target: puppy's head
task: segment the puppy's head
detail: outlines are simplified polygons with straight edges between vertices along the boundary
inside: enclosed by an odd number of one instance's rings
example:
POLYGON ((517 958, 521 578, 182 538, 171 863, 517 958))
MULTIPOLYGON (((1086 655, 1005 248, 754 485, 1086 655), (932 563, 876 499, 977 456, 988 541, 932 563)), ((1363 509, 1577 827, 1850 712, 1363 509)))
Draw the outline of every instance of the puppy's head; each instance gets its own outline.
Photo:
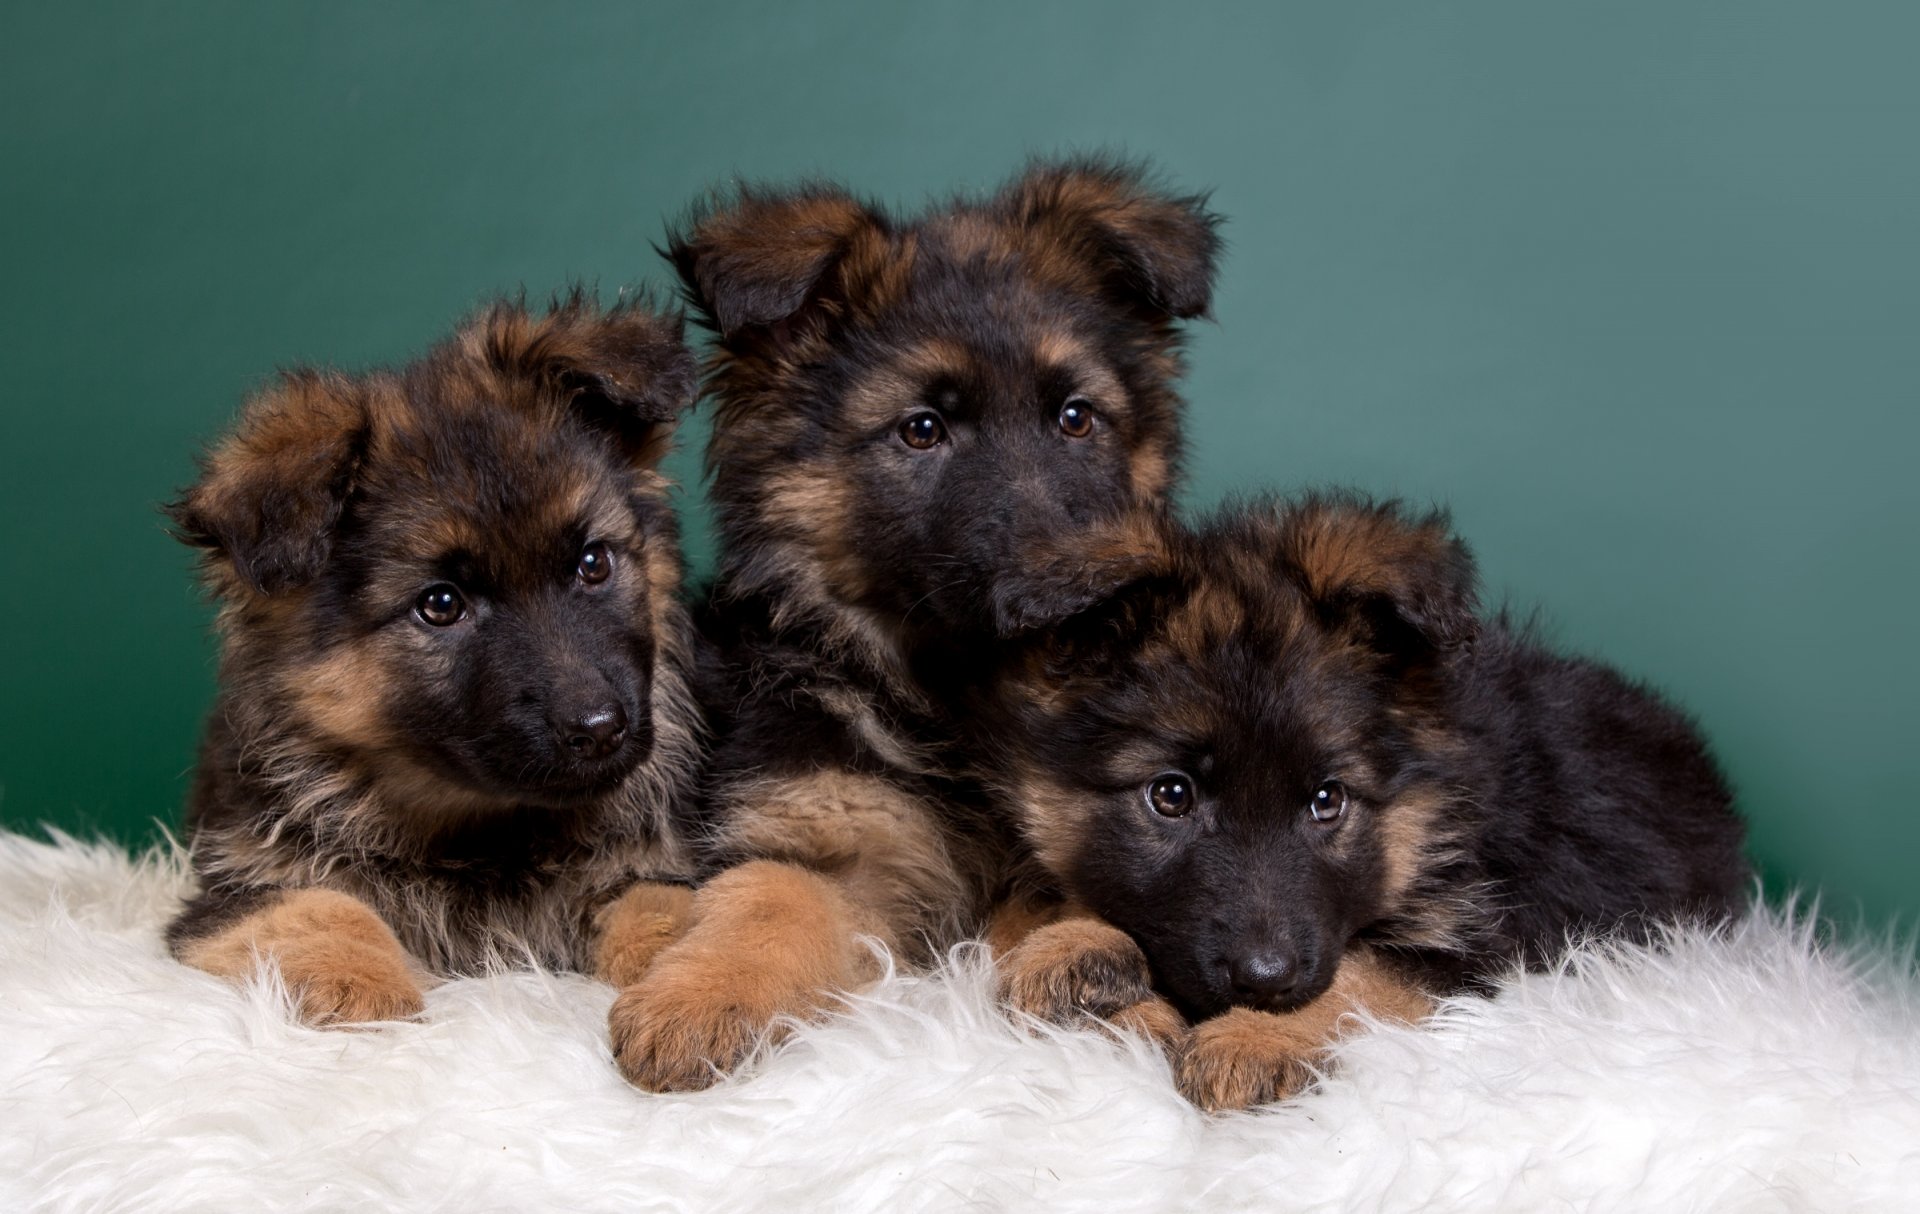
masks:
POLYGON ((420 361, 394 374, 289 373, 248 402, 233 432, 207 455, 202 476, 170 510, 182 539, 204 550, 207 581, 222 608, 228 710, 260 714, 274 736, 302 738, 430 810, 580 803, 614 788, 647 758, 653 740, 652 687, 657 652, 670 636, 680 559, 664 481, 655 472, 676 416, 693 397, 696 375, 677 322, 634 306, 604 311, 578 293, 540 316, 509 302, 493 307, 420 361))
POLYGON ((1199 531, 1168 532, 1139 559, 1104 563, 1111 595, 1030 644, 998 695, 1012 749, 1002 776, 1037 853, 1072 894, 1140 940, 1168 994, 1192 1016, 1209 1016, 1234 1003, 1283 1011, 1323 992, 1354 933, 1405 912, 1408 894, 1445 844, 1436 761, 1448 745, 1441 703, 1443 666, 1476 629, 1471 559, 1438 515, 1419 516, 1353 499, 1319 498, 1290 507, 1262 506, 1232 514, 1199 531))
POLYGON ((902 221, 837 189, 741 190, 690 222, 668 247, 693 306, 720 338, 712 369, 717 404, 708 458, 733 581, 771 589, 804 607, 883 620, 890 630, 1016 632, 1024 623, 1005 580, 1030 567, 1036 545, 1166 501, 1178 456, 1179 321, 1206 311, 1219 241, 1201 198, 1166 195, 1132 167, 1092 160, 1036 165, 997 194, 902 221))

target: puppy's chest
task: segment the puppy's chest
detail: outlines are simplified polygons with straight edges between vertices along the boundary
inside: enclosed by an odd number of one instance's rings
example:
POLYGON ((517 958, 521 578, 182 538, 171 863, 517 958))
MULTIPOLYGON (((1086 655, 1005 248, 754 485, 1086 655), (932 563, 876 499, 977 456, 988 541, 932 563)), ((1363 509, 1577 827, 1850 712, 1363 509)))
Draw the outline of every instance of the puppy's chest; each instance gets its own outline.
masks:
POLYGON ((438 971, 462 974, 482 970, 497 962, 515 966, 531 961, 550 968, 580 969, 585 967, 592 913, 633 880, 668 866, 656 848, 635 841, 623 847, 555 849, 543 855, 462 855, 457 852, 411 860, 375 861, 337 869, 329 883, 374 904, 408 949, 438 971))

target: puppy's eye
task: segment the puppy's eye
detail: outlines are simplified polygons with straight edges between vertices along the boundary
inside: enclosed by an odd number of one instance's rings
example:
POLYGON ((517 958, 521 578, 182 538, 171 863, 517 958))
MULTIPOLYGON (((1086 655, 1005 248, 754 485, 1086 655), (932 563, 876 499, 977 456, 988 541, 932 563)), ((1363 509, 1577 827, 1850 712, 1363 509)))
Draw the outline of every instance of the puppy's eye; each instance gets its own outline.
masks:
POLYGON ((1191 779, 1184 772, 1170 771, 1155 777, 1145 788, 1145 797, 1148 805, 1156 813, 1169 818, 1178 818, 1187 814, 1195 802, 1195 793, 1191 779))
POLYGON ((1340 781, 1326 781, 1316 789, 1309 804, 1309 811, 1314 820, 1321 822, 1331 822, 1341 817, 1348 807, 1349 797, 1345 787, 1340 781))
POLYGON ((581 581, 588 584, 598 584, 607 580, 613 570, 614 558, 609 546, 600 540, 586 544, 579 556, 576 573, 581 581))
POLYGON ((1063 434, 1071 438, 1084 438, 1091 434, 1094 424, 1094 412, 1092 403, 1083 397, 1075 396, 1067 400, 1058 414, 1058 425, 1063 434))
POLYGON ((457 623, 467 615, 465 600, 458 589, 449 583, 437 583, 425 589, 415 601, 415 612, 423 622, 436 627, 445 627, 457 623))
POLYGON ((901 424, 898 431, 902 441, 911 448, 925 450, 936 446, 946 438, 946 430, 940 418, 935 413, 923 411, 907 417, 901 424))

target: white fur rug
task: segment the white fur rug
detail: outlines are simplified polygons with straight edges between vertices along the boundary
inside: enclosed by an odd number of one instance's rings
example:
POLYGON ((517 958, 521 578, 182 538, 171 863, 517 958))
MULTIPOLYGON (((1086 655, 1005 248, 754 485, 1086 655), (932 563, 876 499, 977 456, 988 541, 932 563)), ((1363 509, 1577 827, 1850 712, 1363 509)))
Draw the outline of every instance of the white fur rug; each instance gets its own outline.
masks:
POLYGON ((1666 953, 1587 954, 1563 973, 1516 977, 1495 1000, 1459 1000, 1426 1029, 1381 1029, 1351 1041, 1339 1072, 1312 1096, 1256 1114, 1207 1119, 1180 1102, 1158 1057, 1084 1033, 1025 1036, 990 1009, 984 964, 969 950, 940 979, 891 981, 839 1021, 808 1030, 739 1079, 699 1096, 648 1097, 618 1080, 602 1037, 611 990, 579 978, 526 973, 454 982, 431 993, 425 1022, 356 1033, 295 1028, 271 983, 242 993, 165 959, 158 934, 184 882, 171 856, 132 861, 109 847, 0 835, 0 1210, 402 1209, 419 1210, 1100 1210, 1920 1210, 1920 1002, 1907 949, 1845 956, 1816 947, 1805 927, 1761 917, 1729 939, 1682 938, 1666 953))

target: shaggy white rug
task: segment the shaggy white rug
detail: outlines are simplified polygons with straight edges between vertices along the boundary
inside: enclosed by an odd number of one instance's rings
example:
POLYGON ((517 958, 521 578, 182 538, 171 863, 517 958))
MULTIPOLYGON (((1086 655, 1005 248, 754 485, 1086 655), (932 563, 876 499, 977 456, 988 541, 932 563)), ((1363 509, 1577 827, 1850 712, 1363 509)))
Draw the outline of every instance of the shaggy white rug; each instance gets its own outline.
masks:
POLYGON ((800 1210, 1775 1210, 1920 1209, 1920 1013, 1908 949, 1846 954, 1818 947, 1802 925, 1760 917, 1727 939, 1681 938, 1666 952, 1587 953, 1561 973, 1515 977, 1494 1000, 1458 1000, 1426 1029, 1381 1029, 1352 1040, 1334 1077, 1309 1097, 1259 1113, 1208 1119, 1181 1103, 1158 1056, 1086 1033, 1023 1034, 990 1009, 986 964, 969 949, 938 979, 893 979, 838 1021, 806 1030, 736 1081, 691 1097, 644 1096, 619 1081, 602 1038, 611 990, 580 978, 524 973, 453 982, 431 993, 424 1022, 351 1033, 296 1028, 271 982, 242 993, 165 959, 158 933, 185 882, 172 856, 131 860, 110 847, 0 835, 0 1210, 393 1209, 800 1210))

